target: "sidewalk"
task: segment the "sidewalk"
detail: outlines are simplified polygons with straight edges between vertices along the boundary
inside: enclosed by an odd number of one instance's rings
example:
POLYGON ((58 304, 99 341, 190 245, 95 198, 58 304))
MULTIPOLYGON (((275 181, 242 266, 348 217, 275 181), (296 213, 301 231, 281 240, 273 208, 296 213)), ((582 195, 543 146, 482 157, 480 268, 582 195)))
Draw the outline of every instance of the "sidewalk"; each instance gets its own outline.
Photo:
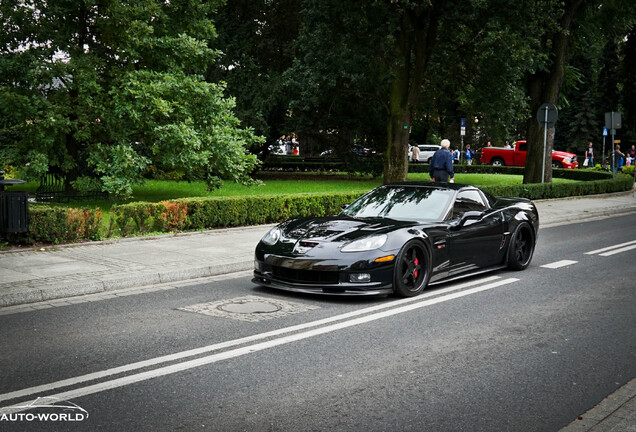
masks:
MULTIPOLYGON (((263 225, 150 237, 133 238, 73 245, 53 246, 40 249, 0 251, 0 314, 35 309, 28 304, 70 297, 127 289, 175 282, 253 269, 254 248, 259 240, 274 225, 263 225)), ((542 228, 636 212, 636 188, 630 192, 553 200, 536 200, 542 228)), ((636 378, 592 409, 560 432, 636 432, 636 378)))
MULTIPOLYGON (((14 251, 0 251, 0 308, 61 298, 155 284, 180 281, 252 269, 254 248, 262 236, 270 229, 272 225, 255 226, 213 230, 201 232, 134 238, 14 251)), ((587 197, 536 201, 540 216, 540 227, 547 227, 628 213, 636 211, 636 188, 630 192, 587 197)))

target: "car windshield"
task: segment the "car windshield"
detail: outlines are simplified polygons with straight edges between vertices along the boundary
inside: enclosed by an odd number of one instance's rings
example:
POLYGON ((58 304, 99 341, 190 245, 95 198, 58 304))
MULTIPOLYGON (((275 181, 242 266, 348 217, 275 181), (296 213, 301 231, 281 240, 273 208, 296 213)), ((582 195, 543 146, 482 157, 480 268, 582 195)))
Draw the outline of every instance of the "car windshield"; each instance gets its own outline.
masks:
POLYGON ((349 205, 341 214, 356 218, 377 217, 383 217, 401 220, 415 220, 440 221, 444 216, 449 203, 453 195, 453 191, 424 187, 392 186, 382 186, 361 197, 349 205))

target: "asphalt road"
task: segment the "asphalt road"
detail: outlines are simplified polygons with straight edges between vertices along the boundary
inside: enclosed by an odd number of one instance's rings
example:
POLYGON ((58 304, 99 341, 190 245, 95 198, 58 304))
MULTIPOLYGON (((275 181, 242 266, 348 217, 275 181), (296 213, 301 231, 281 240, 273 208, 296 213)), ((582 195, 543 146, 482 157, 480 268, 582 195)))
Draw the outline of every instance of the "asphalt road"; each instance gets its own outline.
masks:
POLYGON ((400 300, 394 298, 346 299, 298 295, 255 287, 246 272, 188 287, 11 315, 0 316, 0 408, 0 416, 22 414, 21 421, 0 421, 0 430, 223 431, 557 431, 636 375, 636 317, 635 250, 627 246, 601 250, 636 240, 636 215, 541 229, 532 265, 524 272, 500 272, 437 287, 414 299, 400 300), (27 418, 26 413, 54 413, 52 407, 18 412, 5 407, 23 405, 39 396, 51 396, 76 404, 78 409, 63 411, 82 415, 74 421, 43 422, 27 418), (249 297, 248 304, 282 307, 281 312, 212 316, 181 309, 210 302, 225 301, 224 309, 231 312, 245 295, 271 300, 268 304, 249 297))

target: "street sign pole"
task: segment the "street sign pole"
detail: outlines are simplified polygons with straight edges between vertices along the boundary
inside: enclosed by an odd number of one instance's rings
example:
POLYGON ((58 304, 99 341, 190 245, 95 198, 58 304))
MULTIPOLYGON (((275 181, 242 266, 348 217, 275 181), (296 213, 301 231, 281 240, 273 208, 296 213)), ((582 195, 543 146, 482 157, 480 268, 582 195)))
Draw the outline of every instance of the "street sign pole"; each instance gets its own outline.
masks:
POLYGON ((605 145, 606 137, 608 133, 608 131, 606 127, 604 127, 603 130, 603 146, 602 153, 601 166, 604 167, 605 157, 605 145))
POLYGON ((460 161, 462 160, 462 156, 464 156, 465 158, 464 149, 464 137, 466 133, 466 119, 461 117, 460 122, 460 128, 461 144, 460 161))
POLYGON ((611 163, 612 169, 613 179, 615 178, 615 174, 617 169, 616 165, 615 148, 615 133, 616 131, 614 127, 614 114, 615 114, 612 110, 611 115, 611 121, 612 125, 611 134, 612 138, 611 142, 612 148, 612 165, 611 163))
POLYGON ((605 112, 605 127, 610 129, 612 138, 611 142, 612 150, 612 158, 611 163, 613 178, 615 178, 615 173, 618 167, 617 166, 615 155, 615 139, 616 129, 620 129, 622 126, 622 122, 621 113, 612 111, 613 112, 605 112))
POLYGON ((543 127, 544 125, 544 138, 543 149, 542 170, 541 183, 545 183, 545 163, 546 155, 547 141, 548 117, 549 107, 545 105, 545 111, 544 122, 543 127))
POLYGON ((547 150, 547 131, 549 127, 554 127, 558 117, 558 112, 557 108, 554 104, 550 103, 543 103, 539 108, 537 115, 537 121, 543 125, 544 131, 544 138, 543 153, 542 168, 541 183, 545 183, 546 156, 547 150))

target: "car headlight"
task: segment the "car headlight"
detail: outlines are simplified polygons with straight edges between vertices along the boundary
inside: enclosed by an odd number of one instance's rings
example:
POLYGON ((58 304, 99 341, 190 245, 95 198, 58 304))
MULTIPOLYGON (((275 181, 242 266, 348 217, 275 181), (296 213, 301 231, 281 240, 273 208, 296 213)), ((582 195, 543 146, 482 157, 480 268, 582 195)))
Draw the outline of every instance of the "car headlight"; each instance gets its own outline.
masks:
POLYGON ((372 250, 377 249, 383 246, 386 242, 388 237, 385 233, 381 235, 371 236, 356 240, 348 244, 341 249, 342 252, 356 252, 372 250))
POLYGON ((279 227, 275 227, 268 231, 265 235, 261 240, 263 243, 270 246, 276 244, 281 237, 282 233, 280 228, 279 227))
POLYGON ((567 163, 571 163, 571 158, 563 158, 562 162, 567 163))

